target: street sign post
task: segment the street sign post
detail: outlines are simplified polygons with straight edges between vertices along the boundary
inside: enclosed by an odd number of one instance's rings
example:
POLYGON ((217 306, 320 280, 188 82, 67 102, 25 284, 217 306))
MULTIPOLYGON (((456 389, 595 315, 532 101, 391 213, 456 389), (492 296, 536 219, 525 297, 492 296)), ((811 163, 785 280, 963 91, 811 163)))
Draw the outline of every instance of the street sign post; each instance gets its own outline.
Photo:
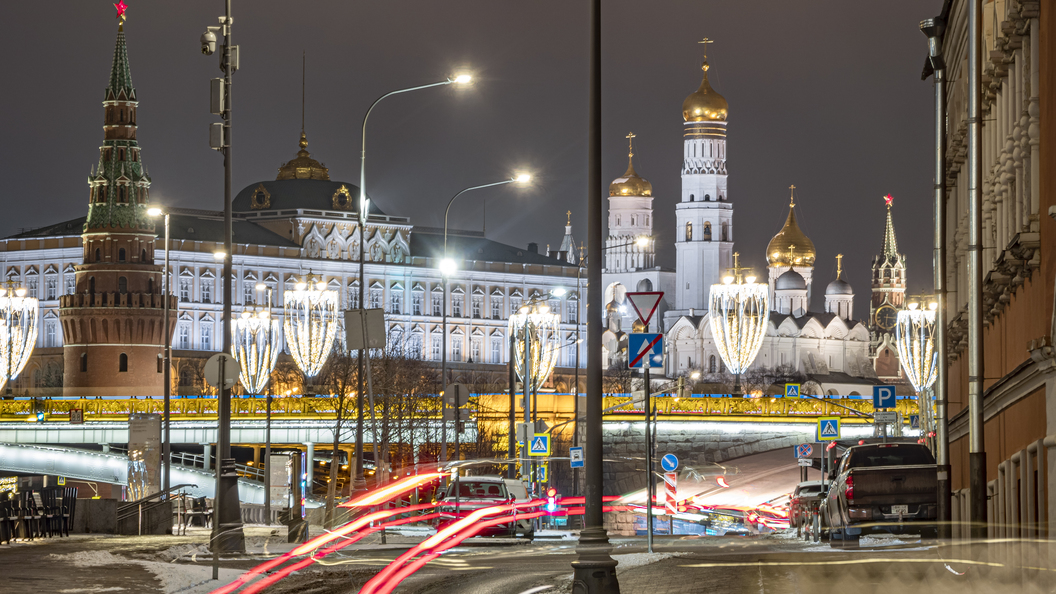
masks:
POLYGON ((529 456, 536 457, 546 457, 550 456, 550 447, 551 443, 549 434, 543 434, 535 433, 531 440, 529 451, 529 456))
POLYGON ((801 459, 807 458, 808 459, 812 457, 813 449, 812 444, 806 443, 796 446, 795 451, 795 457, 801 459))
POLYGON ((206 380, 213 387, 219 388, 222 381, 224 389, 229 389, 234 387, 238 374, 238 366, 234 359, 230 354, 224 353, 216 353, 209 358, 205 364, 203 373, 206 380))
POLYGON ((635 311, 643 325, 647 328, 652 317, 656 312, 658 305, 664 294, 663 292, 632 292, 625 295, 630 300, 632 307, 635 311))
POLYGON ((812 466, 813 462, 814 461, 810 458, 799 458, 798 461, 798 465, 802 467, 808 467, 812 466))
POLYGON ((571 447, 569 451, 570 453, 570 468, 582 468, 585 466, 584 461, 584 456, 583 447, 571 447))
POLYGON ((628 335, 628 367, 632 369, 653 368, 663 368, 663 334, 633 333, 628 335))
POLYGON ((822 417, 818 419, 817 433, 819 441, 833 441, 840 439, 841 430, 840 425, 841 417, 822 417))
POLYGON ((873 403, 874 409, 887 409, 896 407, 896 402, 895 387, 892 385, 881 385, 873 387, 873 403))
POLYGON ((874 422, 875 423, 893 424, 898 422, 898 411, 876 411, 873 416, 874 422))
POLYGON ((784 396, 791 398, 796 398, 800 397, 801 384, 785 384, 785 391, 784 396))
POLYGON ((661 460, 661 466, 665 472, 673 472, 677 469, 679 462, 678 458, 674 454, 670 454, 670 453, 663 456, 661 460))

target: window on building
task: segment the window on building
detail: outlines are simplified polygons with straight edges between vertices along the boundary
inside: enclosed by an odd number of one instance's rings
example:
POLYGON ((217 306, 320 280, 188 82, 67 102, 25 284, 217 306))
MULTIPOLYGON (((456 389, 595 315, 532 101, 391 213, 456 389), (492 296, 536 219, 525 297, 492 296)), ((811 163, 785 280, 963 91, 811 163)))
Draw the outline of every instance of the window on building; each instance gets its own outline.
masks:
POLYGON ((190 302, 191 285, 191 280, 181 279, 179 283, 179 298, 181 302, 190 302))
POLYGON ((57 284, 58 286, 57 278, 53 276, 46 277, 45 294, 45 299, 49 300, 53 300, 57 298, 57 284))
POLYGON ((491 358, 490 363, 495 364, 499 364, 501 359, 501 339, 493 337, 491 341, 491 358))
POLYGON ((716 368, 716 357, 712 354, 709 359, 709 373, 716 373, 717 369, 716 368))
POLYGON ((463 297, 459 295, 452 296, 452 316, 459 318, 463 316, 463 297))
POLYGON ((54 347, 58 346, 57 343, 56 323, 53 321, 47 321, 45 324, 45 347, 54 347))
POLYGON ((88 359, 86 353, 82 353, 80 357, 80 372, 87 372, 88 368, 88 359))
POLYGON ((177 348, 185 350, 190 349, 190 328, 189 324, 184 323, 179 325, 178 332, 178 337, 177 348))
POLYGON ((34 298, 38 297, 39 283, 38 279, 36 275, 28 276, 26 285, 27 291, 27 295, 34 298))
POLYGON ((497 297, 491 297, 491 319, 501 319, 501 298, 497 297))
POLYGON ((472 317, 476 319, 480 319, 482 315, 483 303, 483 297, 474 297, 472 303, 472 317))
POLYGON ((369 297, 369 308, 374 309, 380 308, 381 306, 382 291, 379 289, 371 289, 369 297))
POLYGON ((567 319, 569 323, 578 323, 578 301, 569 301, 567 304, 567 319))
POLYGON ((451 360, 455 362, 462 362, 462 342, 461 337, 456 337, 452 340, 451 349, 451 360))
POLYGON ((93 276, 89 278, 89 293, 94 294, 95 292, 95 280, 94 276, 93 276))
POLYGON ((254 284, 247 281, 243 281, 243 288, 244 298, 243 305, 249 305, 254 304, 255 291, 254 284))
POLYGON ((471 345, 471 361, 477 363, 482 363, 482 345, 480 339, 473 339, 471 345))
POLYGON ((118 293, 127 293, 127 277, 121 276, 118 280, 118 293))
POLYGON ((390 313, 395 314, 402 314, 402 296, 400 292, 393 290, 390 295, 390 313))
POLYGON ((359 289, 358 285, 349 286, 348 297, 349 309, 355 310, 360 308, 359 305, 359 289))
POLYGON ((419 290, 412 293, 412 315, 422 315, 422 294, 419 290))
POLYGON ((212 303, 213 291, 213 283, 212 279, 203 278, 201 284, 201 303, 212 303))
POLYGON ((510 315, 513 315, 517 313, 521 306, 521 298, 511 298, 510 303, 510 315))
POLYGON ((70 295, 76 293, 76 278, 72 275, 68 275, 65 280, 65 294, 70 295))
POLYGON ((126 260, 126 249, 124 248, 120 248, 118 252, 118 261, 121 262, 125 262, 126 260))
POLYGON ((420 359, 423 355, 422 349, 423 338, 421 333, 417 332, 412 334, 407 346, 407 355, 412 359, 420 359))
POLYGON ((182 366, 179 371, 179 378, 178 382, 180 386, 188 387, 193 384, 193 370, 188 366, 182 366))
POLYGON ((95 257, 94 261, 97 262, 101 261, 101 251, 98 247, 95 251, 95 257))
POLYGON ((439 317, 443 315, 442 308, 443 307, 442 300, 442 295, 438 293, 434 293, 431 300, 432 304, 432 316, 439 317))
POLYGON ((722 222, 721 227, 721 241, 725 242, 730 241, 729 236, 729 227, 728 222, 722 222))
POLYGON ((441 361, 441 344, 442 340, 440 336, 432 336, 431 355, 431 359, 434 361, 441 361))
POLYGON ((566 367, 576 367, 576 356, 579 346, 577 345, 575 346, 570 346, 569 348, 565 349, 566 353, 566 367))
POLYGON ((561 314, 560 301, 549 301, 549 308, 550 312, 558 316, 558 323, 562 323, 560 318, 561 314))
POLYGON ((119 357, 119 372, 128 372, 128 355, 125 353, 121 353, 119 357))
POLYGON ((712 226, 710 222, 705 222, 703 226, 702 237, 702 241, 712 241, 712 226))
POLYGON ((210 351, 212 350, 211 327, 209 323, 203 322, 201 326, 200 339, 200 350, 210 351))

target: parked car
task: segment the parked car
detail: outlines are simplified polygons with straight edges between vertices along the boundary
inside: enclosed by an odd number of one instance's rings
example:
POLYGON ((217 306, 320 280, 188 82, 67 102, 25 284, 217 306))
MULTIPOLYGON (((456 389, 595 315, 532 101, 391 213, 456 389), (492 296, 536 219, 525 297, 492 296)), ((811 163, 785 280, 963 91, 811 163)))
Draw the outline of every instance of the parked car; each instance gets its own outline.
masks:
MULTIPOLYGON (((441 490, 437 497, 441 526, 465 517, 474 511, 486 507, 524 501, 528 500, 527 488, 522 482, 495 476, 474 476, 472 477, 458 477, 450 483, 446 490, 441 490)), ((529 539, 534 538, 534 525, 531 520, 527 519, 485 528, 477 536, 499 536, 514 537, 521 535, 529 539)))
POLYGON ((835 547, 856 545, 860 535, 877 532, 921 534, 924 538, 932 538, 936 535, 937 504, 937 480, 935 460, 927 446, 915 443, 887 443, 860 445, 849 447, 836 470, 826 498, 825 512, 831 543, 835 547))
POLYGON ((798 535, 808 531, 813 521, 813 514, 817 512, 823 497, 823 481, 804 481, 797 485, 791 497, 789 519, 790 525, 796 528, 798 535))

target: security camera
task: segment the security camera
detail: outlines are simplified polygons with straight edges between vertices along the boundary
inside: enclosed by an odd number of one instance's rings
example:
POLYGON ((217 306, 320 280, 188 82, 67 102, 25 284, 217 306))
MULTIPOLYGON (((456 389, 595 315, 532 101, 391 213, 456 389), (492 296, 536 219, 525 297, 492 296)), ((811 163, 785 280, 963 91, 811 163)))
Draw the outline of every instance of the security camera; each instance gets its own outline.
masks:
POLYGON ((217 41, 216 34, 208 28, 205 33, 201 36, 201 50, 204 55, 211 55, 215 52, 217 41))

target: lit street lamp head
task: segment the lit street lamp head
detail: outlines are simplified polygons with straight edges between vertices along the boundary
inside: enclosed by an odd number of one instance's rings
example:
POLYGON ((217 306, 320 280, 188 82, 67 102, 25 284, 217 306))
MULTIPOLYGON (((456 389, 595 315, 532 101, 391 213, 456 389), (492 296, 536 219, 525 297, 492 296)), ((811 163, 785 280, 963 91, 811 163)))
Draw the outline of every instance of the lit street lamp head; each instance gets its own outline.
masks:
POLYGON ((564 296, 567 292, 567 290, 562 287, 558 287, 550 291, 551 296, 559 297, 564 296))
POLYGON ((458 84, 469 84, 472 80, 472 76, 468 74, 460 74, 449 80, 452 82, 458 84))
POLYGON ((147 215, 151 217, 157 217, 163 215, 163 211, 159 208, 154 207, 147 210, 147 215))
POLYGON ((519 174, 513 179, 517 183, 525 184, 530 182, 533 177, 529 174, 519 174))
POLYGON ((216 251, 213 255, 215 260, 220 261, 224 260, 227 256, 226 252, 222 251, 216 251))
POLYGON ((454 274, 457 270, 457 266, 454 260, 450 258, 443 258, 439 264, 439 270, 443 276, 450 276, 454 274))
POLYGON ((638 237, 635 241, 636 245, 640 248, 644 248, 648 247, 652 239, 650 236, 643 235, 638 237))

